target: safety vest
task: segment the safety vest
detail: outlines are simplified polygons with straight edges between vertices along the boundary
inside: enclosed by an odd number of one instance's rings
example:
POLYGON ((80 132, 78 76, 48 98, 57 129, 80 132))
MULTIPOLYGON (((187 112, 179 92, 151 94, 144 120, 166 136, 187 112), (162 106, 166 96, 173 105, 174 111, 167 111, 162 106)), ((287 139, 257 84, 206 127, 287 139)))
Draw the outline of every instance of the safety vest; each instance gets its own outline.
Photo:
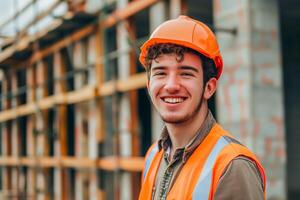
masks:
MULTIPOLYGON (((263 167, 253 153, 251 152, 228 133, 221 128, 221 126, 216 123, 203 141, 194 151, 182 168, 175 182, 167 195, 167 200, 212 200, 221 176, 228 165, 232 160, 238 156, 244 156, 251 160, 256 164, 261 176, 263 183, 263 189, 265 194, 266 178, 263 167)), ((139 200, 151 200, 152 196, 155 179, 161 160, 163 157, 163 150, 159 151, 157 143, 156 143, 151 146, 146 155, 145 164, 142 176, 142 186, 139 197, 139 200)))

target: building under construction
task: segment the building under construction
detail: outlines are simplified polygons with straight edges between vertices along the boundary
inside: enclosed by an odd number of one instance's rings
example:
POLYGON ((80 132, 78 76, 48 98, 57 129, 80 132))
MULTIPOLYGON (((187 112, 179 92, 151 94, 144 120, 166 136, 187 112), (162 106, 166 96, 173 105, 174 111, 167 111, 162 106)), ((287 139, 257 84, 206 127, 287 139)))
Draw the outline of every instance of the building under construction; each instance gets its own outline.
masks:
POLYGON ((267 171, 267 200, 300 199, 300 181, 299 133, 300 103, 299 82, 300 70, 298 58, 300 48, 296 41, 299 37, 300 8, 298 1, 256 0, 68 0, 43 0, 21 1, 8 1, 14 8, 14 12, 0 23, 0 91, 1 95, 0 108, 0 199, 34 199, 106 200, 113 199, 128 200, 137 199, 140 187, 141 172, 143 165, 143 157, 149 145, 159 137, 163 124, 148 99, 146 87, 147 76, 138 60, 139 48, 153 30, 164 21, 185 14, 207 23, 217 35, 224 61, 224 71, 215 95, 209 105, 218 122, 256 153, 267 171))

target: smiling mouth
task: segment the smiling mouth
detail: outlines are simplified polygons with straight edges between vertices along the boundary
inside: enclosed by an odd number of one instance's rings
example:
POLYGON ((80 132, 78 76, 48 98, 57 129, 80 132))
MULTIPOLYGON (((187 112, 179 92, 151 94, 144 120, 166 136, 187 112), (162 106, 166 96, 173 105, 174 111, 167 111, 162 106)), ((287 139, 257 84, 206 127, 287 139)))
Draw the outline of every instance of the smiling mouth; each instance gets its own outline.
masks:
POLYGON ((186 98, 178 97, 174 98, 166 97, 167 98, 162 98, 162 100, 166 103, 175 104, 183 102, 186 98))

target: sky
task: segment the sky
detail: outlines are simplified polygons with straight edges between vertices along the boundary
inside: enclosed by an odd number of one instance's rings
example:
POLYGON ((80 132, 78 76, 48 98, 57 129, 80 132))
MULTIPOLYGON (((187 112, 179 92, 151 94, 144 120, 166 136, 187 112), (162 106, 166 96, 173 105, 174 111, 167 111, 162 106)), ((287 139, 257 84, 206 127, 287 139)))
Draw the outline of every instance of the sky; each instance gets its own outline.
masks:
POLYGON ((7 20, 12 17, 15 11, 20 9, 22 8, 32 0, 0 0, 1 4, 0 9, 0 24, 4 23, 7 20))
MULTIPOLYGON (((37 0, 37 3, 28 8, 28 9, 15 20, 15 22, 9 24, 4 27, 0 27, 0 36, 12 36, 15 34, 16 30, 19 30, 23 28, 27 24, 34 19, 35 16, 39 13, 45 10, 55 2, 58 0, 37 0)), ((7 20, 13 16, 16 11, 20 10, 33 0, 0 0, 0 24, 2 24, 7 20)), ((46 17, 45 21, 48 21, 37 24, 38 29, 48 23, 51 17, 46 17)), ((62 13, 65 11, 65 7, 61 8, 63 6, 59 6, 54 12, 58 13, 62 13)), ((29 30, 30 33, 35 30, 29 30)))

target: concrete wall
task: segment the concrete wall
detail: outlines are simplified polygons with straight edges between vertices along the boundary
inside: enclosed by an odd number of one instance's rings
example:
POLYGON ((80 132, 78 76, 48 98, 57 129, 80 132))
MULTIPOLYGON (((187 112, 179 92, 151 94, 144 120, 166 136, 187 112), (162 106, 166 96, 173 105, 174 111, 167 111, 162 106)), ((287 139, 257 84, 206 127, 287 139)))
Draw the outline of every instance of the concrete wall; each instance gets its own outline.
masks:
POLYGON ((237 35, 221 32, 217 33, 218 38, 224 60, 224 71, 219 83, 219 88, 217 94, 217 110, 219 122, 228 130, 243 142, 247 146, 256 153, 265 168, 267 175, 267 195, 268 199, 286 199, 285 182, 285 177, 286 155, 285 149, 284 126, 283 97, 282 90, 280 49, 279 32, 278 9, 277 1, 273 0, 264 1, 256 0, 214 0, 214 19, 216 27, 237 29, 237 35))

